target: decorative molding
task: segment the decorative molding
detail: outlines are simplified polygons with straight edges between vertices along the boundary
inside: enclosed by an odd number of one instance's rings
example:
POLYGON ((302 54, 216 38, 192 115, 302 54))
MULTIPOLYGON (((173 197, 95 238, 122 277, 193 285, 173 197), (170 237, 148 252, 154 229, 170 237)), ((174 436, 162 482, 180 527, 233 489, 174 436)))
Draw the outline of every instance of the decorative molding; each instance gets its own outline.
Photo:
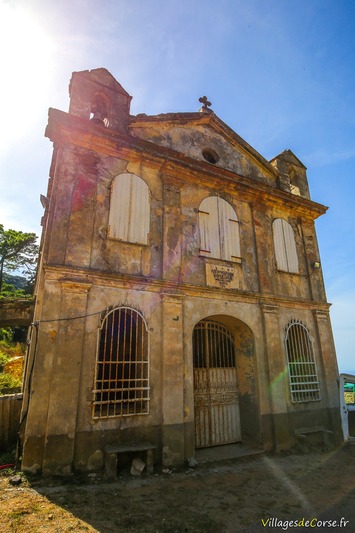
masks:
POLYGON ((163 302, 168 303, 182 303, 185 297, 183 294, 179 293, 174 293, 162 292, 160 295, 161 298, 163 302))
POLYGON ((329 319, 329 311, 320 310, 316 309, 317 310, 313 310, 313 313, 316 318, 316 319, 327 320, 329 319))
POLYGON ((264 314, 278 314, 279 307, 278 305, 266 304, 261 304, 262 312, 263 310, 264 314))
MULTIPOLYGON (((276 306, 287 309, 291 308, 312 311, 317 306, 319 312, 329 313, 330 303, 324 302, 316 302, 313 300, 301 300, 297 298, 271 295, 241 289, 240 287, 236 287, 239 291, 229 291, 231 287, 221 288, 214 280, 214 286, 202 285, 196 285, 168 280, 164 280, 157 278, 144 277, 140 275, 127 275, 85 268, 51 265, 45 265, 46 282, 51 283, 55 283, 67 280, 75 280, 79 283, 88 284, 90 279, 93 288, 101 290, 102 286, 108 289, 114 289, 115 293, 118 289, 126 290, 128 289, 165 294, 179 294, 183 297, 189 297, 214 298, 216 288, 228 295, 229 301, 248 303, 252 304, 276 306), (67 275, 67 278, 62 278, 63 274, 67 275), (80 280, 79 276, 81 276, 82 282, 80 280)), ((242 266, 236 264, 236 278, 239 278, 238 270, 242 266)))
POLYGON ((64 292, 77 293, 83 293, 81 294, 88 293, 88 292, 92 286, 92 283, 89 283, 83 282, 79 280, 61 279, 60 282, 62 287, 62 291, 64 292))

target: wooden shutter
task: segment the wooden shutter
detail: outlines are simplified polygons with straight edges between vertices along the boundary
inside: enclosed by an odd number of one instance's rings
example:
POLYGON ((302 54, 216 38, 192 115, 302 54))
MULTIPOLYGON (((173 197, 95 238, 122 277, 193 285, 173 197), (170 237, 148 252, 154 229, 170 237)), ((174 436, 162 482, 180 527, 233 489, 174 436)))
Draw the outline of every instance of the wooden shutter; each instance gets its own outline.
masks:
POLYGON ((284 242, 282 224, 282 219, 276 219, 273 223, 273 232, 274 246, 277 266, 278 270, 288 271, 287 262, 286 251, 284 242))
POLYGON ((298 259, 294 233, 293 229, 289 223, 283 220, 283 231, 285 244, 286 254, 288 266, 288 272, 293 273, 298 273, 298 259))
POLYGON ((207 197, 201 202, 199 210, 200 241, 200 252, 201 254, 209 257, 220 258, 220 245, 218 215, 217 197, 207 197))
POLYGON ((150 212, 149 189, 145 182, 140 178, 134 175, 131 175, 131 194, 130 198, 131 202, 131 210, 129 222, 129 226, 128 241, 134 243, 148 244, 148 237, 150 221, 150 212))
POLYGON ((232 206, 220 197, 208 197, 201 202, 199 210, 200 240, 200 253, 205 256, 232 261, 240 257, 239 225, 237 216, 232 206))
POLYGON ((114 179, 111 191, 111 198, 109 218, 109 236, 121 240, 132 243, 147 244, 149 231, 150 219, 150 206, 149 189, 145 182, 140 178, 132 174, 125 173, 118 176, 114 179))
POLYGON ((126 241, 128 240, 128 234, 130 207, 130 174, 123 174, 114 178, 111 190, 111 197, 109 219, 109 235, 110 237, 126 241))
POLYGON ((227 202, 221 198, 217 198, 218 202, 218 211, 220 235, 221 251, 221 259, 232 261, 240 257, 240 249, 239 226, 238 218, 232 206, 227 202))
POLYGON ((298 259, 295 238, 293 229, 287 221, 283 219, 275 219, 273 223, 273 235, 277 269, 292 273, 298 273, 298 259))

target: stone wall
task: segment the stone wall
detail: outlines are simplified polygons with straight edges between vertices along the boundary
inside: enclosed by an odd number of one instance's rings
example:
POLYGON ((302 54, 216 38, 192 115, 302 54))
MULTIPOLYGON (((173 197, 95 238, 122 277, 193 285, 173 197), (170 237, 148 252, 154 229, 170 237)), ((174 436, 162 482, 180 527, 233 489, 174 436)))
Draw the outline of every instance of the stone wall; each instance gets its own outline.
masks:
POLYGON ((126 444, 137 441, 149 441, 156 447, 154 460, 170 465, 179 464, 195 454, 194 428, 193 331, 198 321, 209 318, 227 327, 234 338, 242 440, 265 449, 286 449, 297 444, 297 429, 319 425, 332 432, 334 442, 339 441, 340 421, 338 414, 337 366, 321 269, 313 267, 319 259, 314 221, 326 208, 310 200, 305 169, 292 153, 281 155, 271 165, 212 113, 171 114, 148 118, 144 116, 129 117, 129 96, 107 71, 101 70, 75 77, 71 89, 71 113, 50 110, 47 134, 55 144, 48 188, 48 207, 43 218, 42 261, 38 279, 35 318, 38 323, 32 343, 27 368, 34 371, 25 381, 25 399, 29 406, 23 438, 23 468, 67 475, 74 469, 89 470, 97 457, 102 457, 107 444, 126 444), (138 310, 148 327, 150 398, 149 414, 95 419, 92 409, 95 368, 102 316, 105 310, 122 306, 138 310), (123 173, 133 174, 146 182, 150 196, 150 226, 147 245, 110 238, 108 227, 111 189, 114 178, 123 173), (294 318, 306 324, 312 339, 322 395, 317 402, 294 404, 290 399, 285 348, 285 327, 294 318), (208 196, 216 196, 231 206, 238 217, 241 256, 229 261, 200 253, 199 207, 208 196), (297 274, 278 270, 275 258, 272 225, 276 217, 286 220, 294 233, 299 265, 297 274), (100 93, 108 107, 105 112, 110 119, 106 125, 89 117, 96 112, 88 100, 96 95, 93 88, 100 78, 100 93), (208 163, 201 155, 206 146, 221 154, 217 164, 208 163))
POLYGON ((34 306, 34 301, 31 297, 31 299, 18 299, 14 300, 10 299, 0 299, 0 327, 25 326, 29 326, 33 320, 34 306))

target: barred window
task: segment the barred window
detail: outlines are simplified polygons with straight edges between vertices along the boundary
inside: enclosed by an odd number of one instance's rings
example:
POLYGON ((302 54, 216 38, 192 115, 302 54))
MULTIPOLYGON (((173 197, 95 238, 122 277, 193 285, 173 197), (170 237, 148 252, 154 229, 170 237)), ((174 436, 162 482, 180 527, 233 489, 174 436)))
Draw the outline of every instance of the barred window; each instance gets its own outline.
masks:
POLYGON ((296 403, 320 400, 320 391, 316 365, 314 355, 312 342, 308 330, 304 324, 297 320, 292 320, 286 328, 285 344, 288 361, 288 370, 291 396, 292 402, 296 403))
POLYGON ((115 177, 112 184, 111 193, 109 219, 109 237, 131 243, 148 244, 148 239, 150 223, 150 198, 149 189, 146 183, 135 174, 124 173, 115 177))
POLYGON ((148 334, 146 324, 141 314, 135 310, 125 307, 118 307, 108 313, 103 320, 100 328, 95 376, 93 411, 94 418, 102 418, 149 413, 149 378, 148 355, 148 334))
POLYGON ((240 248, 239 225, 237 216, 232 206, 223 199, 219 197, 212 196, 204 199, 201 203, 199 209, 200 250, 200 254, 204 256, 231 261, 236 261, 240 260, 240 248))
POLYGON ((299 269, 297 251, 294 231, 291 225, 285 219, 275 219, 272 223, 275 254, 276 257, 277 269, 283 271, 291 273, 298 273, 299 269))

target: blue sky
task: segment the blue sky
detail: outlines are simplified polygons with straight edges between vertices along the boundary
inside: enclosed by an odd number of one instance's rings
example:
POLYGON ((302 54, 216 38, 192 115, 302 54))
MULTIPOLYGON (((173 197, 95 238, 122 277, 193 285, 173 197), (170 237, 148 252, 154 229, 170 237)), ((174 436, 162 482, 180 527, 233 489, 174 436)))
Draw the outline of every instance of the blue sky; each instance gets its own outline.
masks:
POLYGON ((38 196, 46 192, 52 145, 44 136, 48 107, 68 110, 68 86, 72 71, 106 67, 133 97, 131 114, 197 111, 200 106, 197 98, 206 94, 211 101, 214 112, 266 158, 270 159, 289 147, 307 167, 312 199, 329 207, 328 212, 316 222, 328 300, 332 303, 331 314, 340 372, 355 373, 355 226, 354 222, 355 126, 355 0, 111 0, 0 0, 0 58, 3 81, 0 88, 1 113, 0 130, 0 222, 9 228, 40 233, 40 221, 43 211, 38 196))

